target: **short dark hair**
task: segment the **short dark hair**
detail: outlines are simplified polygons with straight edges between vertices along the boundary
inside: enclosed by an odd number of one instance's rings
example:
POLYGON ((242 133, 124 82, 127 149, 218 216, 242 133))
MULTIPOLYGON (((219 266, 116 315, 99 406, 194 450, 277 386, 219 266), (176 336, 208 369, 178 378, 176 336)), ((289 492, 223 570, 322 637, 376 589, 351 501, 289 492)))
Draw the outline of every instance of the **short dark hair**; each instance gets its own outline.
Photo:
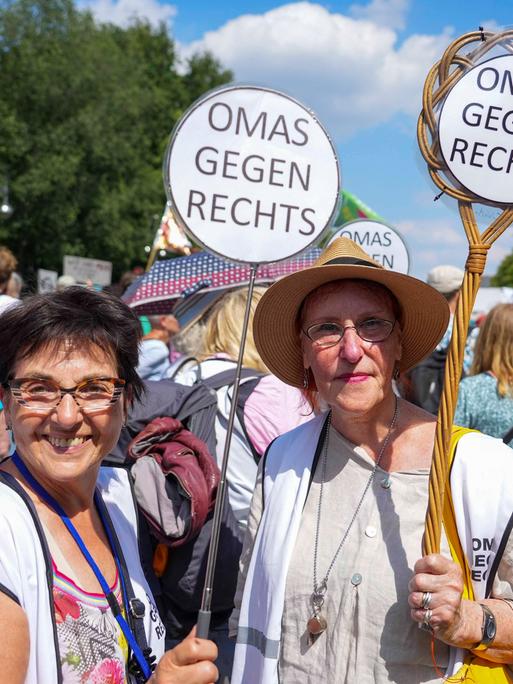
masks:
POLYGON ((56 348, 68 340, 74 348, 87 350, 94 354, 95 346, 111 355, 116 363, 119 377, 125 380, 133 398, 141 398, 144 388, 143 383, 137 372, 141 328, 137 316, 117 297, 75 285, 62 291, 27 297, 18 305, 9 308, 0 317, 0 384, 6 383, 11 379, 14 366, 19 359, 24 359, 44 348, 56 348))

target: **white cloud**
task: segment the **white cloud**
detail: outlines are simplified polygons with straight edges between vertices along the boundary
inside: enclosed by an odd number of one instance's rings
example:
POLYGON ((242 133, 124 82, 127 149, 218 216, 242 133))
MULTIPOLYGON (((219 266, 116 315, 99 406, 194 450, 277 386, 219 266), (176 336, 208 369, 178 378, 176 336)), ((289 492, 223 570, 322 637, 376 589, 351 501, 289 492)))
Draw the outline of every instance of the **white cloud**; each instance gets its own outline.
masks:
MULTIPOLYGON (((424 280, 429 270, 435 266, 442 264, 452 264, 464 269, 468 253, 468 241, 458 216, 448 217, 437 219, 416 219, 399 221, 393 224, 404 237, 411 258, 410 273, 424 280)), ((506 255, 511 254, 513 247, 513 234, 506 231, 489 250, 486 263, 485 274, 491 276, 495 274, 499 265, 506 255)))
MULTIPOLYGON (((217 30, 208 32, 200 40, 181 48, 184 58, 197 51, 209 50, 226 66, 233 70, 237 81, 267 85, 287 92, 313 108, 337 140, 347 137, 360 130, 388 121, 397 113, 416 114, 420 109, 423 83, 429 69, 443 52, 450 40, 448 33, 437 35, 412 35, 398 47, 396 31, 367 19, 357 19, 329 11, 320 5, 308 2, 298 2, 284 5, 260 15, 243 15, 228 22, 217 30)), ((400 2, 390 2, 389 6, 399 7, 400 2)))
POLYGON ((493 19, 490 19, 482 21, 480 25, 486 30, 497 32, 499 32, 503 31, 505 27, 497 22, 497 21, 493 19))
POLYGON ((395 225, 400 232, 413 238, 417 244, 425 245, 426 247, 431 246, 441 240, 446 243, 449 249, 453 249, 455 245, 461 246, 467 244, 467 240, 463 228, 459 226, 456 217, 454 221, 445 218, 441 219, 423 219, 403 220, 396 223, 395 225))
POLYGON ((351 16, 357 19, 366 19, 378 24, 392 28, 401 29, 405 28, 405 18, 410 4, 409 0, 373 0, 367 5, 363 5, 355 4, 349 7, 349 12, 351 16))
POLYGON ((98 21, 105 23, 112 23, 124 27, 128 26, 133 19, 146 19, 152 26, 157 26, 162 22, 169 26, 176 13, 176 7, 166 4, 159 4, 158 0, 90 0, 92 1, 82 3, 82 7, 90 10, 98 21))
POLYGON ((432 267, 442 264, 452 264, 463 268, 468 251, 467 242, 463 228, 458 225, 458 216, 453 218, 447 217, 436 219, 411 219, 399 221, 393 224, 404 237, 410 256, 410 273, 424 280, 432 267))

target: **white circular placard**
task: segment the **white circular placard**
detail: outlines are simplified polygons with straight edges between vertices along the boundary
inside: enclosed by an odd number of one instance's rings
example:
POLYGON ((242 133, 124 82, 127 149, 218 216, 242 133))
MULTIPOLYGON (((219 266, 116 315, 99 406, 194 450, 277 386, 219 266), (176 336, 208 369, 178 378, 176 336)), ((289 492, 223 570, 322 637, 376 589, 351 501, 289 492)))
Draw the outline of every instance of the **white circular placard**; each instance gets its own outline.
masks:
POLYGON ((317 241, 336 213, 340 188, 339 166, 335 149, 325 130, 313 114, 297 101, 277 91, 253 86, 230 86, 211 92, 198 101, 185 113, 173 132, 166 156, 164 171, 166 190, 178 219, 195 240, 212 252, 230 259, 247 263, 273 262, 288 258, 304 250, 317 241))
POLYGON ((409 254, 403 238, 395 229, 382 222, 364 219, 358 219, 342 225, 331 238, 330 242, 339 237, 345 237, 349 238, 361 246, 374 259, 388 269, 407 274, 409 269, 409 254))
POLYGON ((441 153, 450 172, 463 187, 478 197, 491 203, 500 205, 513 203, 513 55, 502 55, 480 63, 465 74, 448 93, 439 115, 439 134, 441 153))

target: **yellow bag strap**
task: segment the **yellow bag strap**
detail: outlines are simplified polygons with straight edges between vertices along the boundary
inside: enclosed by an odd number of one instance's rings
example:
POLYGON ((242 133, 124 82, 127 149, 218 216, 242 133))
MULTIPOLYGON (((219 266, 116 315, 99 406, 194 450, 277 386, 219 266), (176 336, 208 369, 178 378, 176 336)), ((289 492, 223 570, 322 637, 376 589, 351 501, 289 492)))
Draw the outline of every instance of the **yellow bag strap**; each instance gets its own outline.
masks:
MULTIPOLYGON (((462 568, 464 581, 463 599, 475 600, 469 565, 461 545, 458 534, 450 485, 450 473, 459 439, 464 435, 475 430, 453 426, 450 445, 448 479, 445 490, 445 497, 443 513, 443 524, 448 541, 452 558, 462 568)), ((463 684, 467 682, 471 684, 513 684, 513 680, 509 674, 506 666, 488 661, 478 657, 469 651, 463 665, 457 673, 445 680, 452 684, 463 684)))
POLYGON ((446 484, 443 516, 442 521, 448 541, 451 554, 454 561, 459 564, 462 569, 464 577, 464 584, 463 599, 474 600, 474 594, 469 565, 459 539, 450 485, 450 477, 451 469, 459 439, 464 435, 476 431, 471 429, 454 426, 452 431, 449 456, 448 481, 446 484))

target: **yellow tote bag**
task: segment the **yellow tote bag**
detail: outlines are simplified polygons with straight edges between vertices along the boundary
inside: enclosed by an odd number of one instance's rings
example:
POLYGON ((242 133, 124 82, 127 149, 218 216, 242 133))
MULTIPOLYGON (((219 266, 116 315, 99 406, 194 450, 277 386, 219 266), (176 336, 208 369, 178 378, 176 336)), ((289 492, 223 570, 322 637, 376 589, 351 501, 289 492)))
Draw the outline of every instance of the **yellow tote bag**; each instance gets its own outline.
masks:
MULTIPOLYGON (((445 680, 451 684, 462 682, 481 684, 513 684, 513 678, 504 665, 493 663, 468 652, 463 664, 458 672, 445 680)), ((453 560, 462 567, 464 578, 464 588, 463 595, 464 599, 474 600, 474 594, 469 567, 458 536, 454 510, 450 487, 447 485, 443 516, 443 523, 453 560)), ((450 466, 452 465, 458 441, 463 435, 474 431, 466 428, 454 427, 452 433, 450 449, 450 466)))

